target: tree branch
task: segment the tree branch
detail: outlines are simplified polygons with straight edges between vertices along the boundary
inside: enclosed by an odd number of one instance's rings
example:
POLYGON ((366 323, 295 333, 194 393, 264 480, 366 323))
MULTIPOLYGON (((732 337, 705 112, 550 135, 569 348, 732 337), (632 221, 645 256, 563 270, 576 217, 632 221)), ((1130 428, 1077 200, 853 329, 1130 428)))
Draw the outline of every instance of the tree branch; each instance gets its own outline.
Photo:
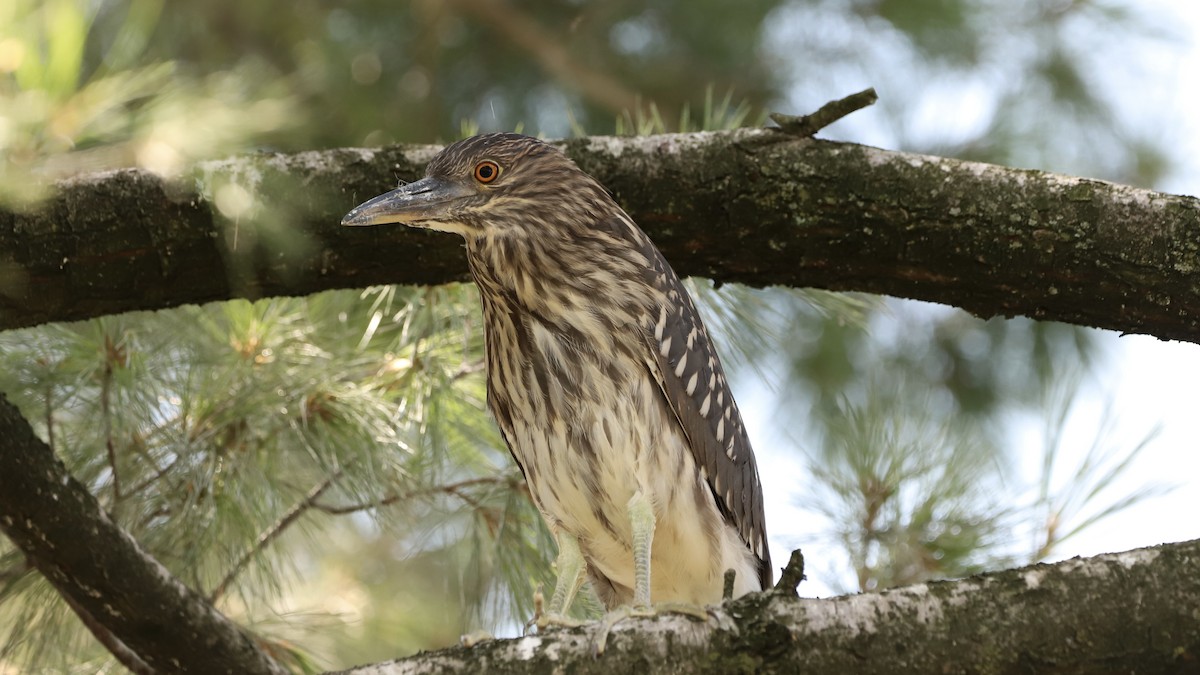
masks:
POLYGON ((384 507, 421 496, 437 494, 448 494, 456 496, 476 508, 480 505, 464 492, 465 488, 481 485, 492 485, 512 482, 513 478, 505 477, 478 477, 444 485, 436 485, 399 494, 393 494, 371 502, 345 505, 329 505, 318 502, 311 504, 312 508, 331 515, 344 515, 380 507, 384 507))
POLYGON ((1193 612, 1200 604, 1200 540, 982 575, 963 580, 923 584, 881 592, 824 599, 796 598, 786 591, 750 595, 715 608, 704 623, 679 614, 623 621, 613 630, 602 658, 593 658, 590 651, 601 622, 542 635, 480 643, 470 648, 457 647, 345 671, 343 675, 473 672, 672 673, 855 673, 859 675, 918 673, 1096 673, 1135 672, 1142 674, 1194 672, 1200 659, 1200 625, 1193 612))
POLYGON ((317 501, 333 484, 342 474, 342 470, 337 470, 331 475, 311 488, 307 494, 273 524, 259 535, 254 546, 245 552, 231 568, 216 586, 209 596, 209 602, 216 603, 225 593, 229 586, 253 559, 260 554, 291 525, 295 522, 307 511, 317 506, 317 501))
MULTIPOLYGON (((1092 180, 794 137, 774 131, 746 129, 733 132, 568 140, 561 147, 608 186, 682 274, 757 285, 786 285, 881 293, 957 305, 981 317, 1023 315, 1187 341, 1200 341, 1200 201, 1092 180)), ((144 172, 129 170, 82 176, 59 184, 59 193, 37 213, 0 212, 0 329, 231 298, 308 294, 323 290, 386 283, 434 284, 467 278, 458 238, 400 227, 339 228, 340 216, 357 202, 388 189, 397 178, 415 179, 437 147, 424 146, 257 156, 202 165, 190 182, 169 183, 144 172), (253 200, 248 208, 222 195, 244 189, 253 200), (235 217, 240 233, 236 247, 232 235, 235 217)))
POLYGON ((115 645, 124 645, 141 664, 161 673, 284 673, 283 669, 257 648, 249 635, 216 610, 205 599, 183 585, 106 515, 93 495, 67 472, 46 444, 37 438, 16 407, 0 394, 0 531, 4 532, 56 589, 85 617, 103 627, 115 645))

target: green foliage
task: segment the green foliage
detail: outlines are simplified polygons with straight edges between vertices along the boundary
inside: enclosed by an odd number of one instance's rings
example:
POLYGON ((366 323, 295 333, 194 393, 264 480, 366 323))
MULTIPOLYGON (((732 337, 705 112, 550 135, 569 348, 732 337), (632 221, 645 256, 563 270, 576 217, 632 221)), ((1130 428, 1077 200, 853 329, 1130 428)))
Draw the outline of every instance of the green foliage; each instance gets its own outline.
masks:
POLYGON ((857 406, 844 399, 824 422, 824 440, 809 463, 816 482, 810 492, 800 497, 803 505, 825 516, 836 529, 836 537, 848 552, 859 590, 868 591, 934 579, 966 576, 1008 562, 996 546, 1004 541, 1011 509, 1000 498, 999 449, 991 444, 992 439, 968 423, 950 424, 939 415, 929 392, 888 390, 899 383, 870 379, 871 390, 882 393, 857 406))
MULTIPOLYGON (((726 130, 749 126, 761 126, 766 117, 761 112, 755 120, 750 120, 751 107, 746 100, 734 103, 732 90, 728 91, 720 101, 714 100, 712 85, 706 91, 699 119, 693 120, 690 104, 685 104, 679 115, 678 124, 673 127, 664 120, 657 106, 652 103, 647 107, 624 111, 617 119, 615 133, 619 135, 629 135, 638 136, 665 133, 673 131, 682 132, 726 130)), ((586 135, 581 128, 575 127, 576 135, 586 135)))
POLYGON ((563 135, 573 130, 605 131, 616 118, 616 133, 722 128, 759 121, 791 89, 808 93, 801 113, 845 92, 866 70, 880 90, 894 147, 1148 183, 1168 167, 1163 151, 1146 134, 1113 115, 1089 73, 1116 40, 1123 50, 1157 29, 1139 15, 1090 1, 1043 8, 1026 3, 970 3, 959 0, 858 3, 713 2, 577 3, 562 0, 538 5, 364 1, 349 8, 306 0, 284 13, 263 2, 174 3, 166 12, 162 0, 55 1, 11 0, 0 15, 0 200, 24 204, 45 195, 36 176, 135 164, 171 174, 198 158, 218 156, 249 147, 292 149, 460 137, 465 125, 482 130, 525 128, 536 134, 563 135), (924 127, 900 124, 934 95, 958 101, 986 125, 924 127), (697 120, 696 110, 713 110, 713 91, 725 96, 730 118, 697 120), (1084 49, 1073 48, 1079 35, 1093 36, 1084 49), (1120 138, 1122 143, 1094 143, 1094 138, 1120 138), (860 43, 845 44, 846 35, 860 35, 860 43))
MULTIPOLYGON (((268 631, 273 600, 318 560, 322 541, 339 529, 328 516, 351 520, 365 541, 389 541, 399 571, 434 567, 455 568, 464 556, 475 561, 475 572, 438 593, 410 593, 410 613, 431 600, 477 608, 476 622, 495 622, 497 614, 481 610, 485 596, 497 594, 495 568, 545 569, 547 548, 534 511, 521 495, 520 481, 483 409, 482 336, 470 328, 478 311, 470 286, 430 289, 383 288, 250 303, 238 301, 0 334, 4 366, 0 384, 77 477, 91 487, 114 518, 188 585, 211 593, 223 609, 268 631), (286 529, 293 543, 281 548, 271 540, 286 529), (303 516, 293 524, 279 520, 297 508, 303 516)), ((5 650, 43 663, 46 636, 78 635, 62 611, 47 610, 47 585, 21 573, 7 591, 19 600, 0 609, 16 629, 5 650)), ((455 611, 439 636, 465 628, 455 611)), ((20 563, 13 550, 4 548, 5 570, 20 563)), ((518 597, 510 605, 529 609, 518 597)))
POLYGON ((1028 514, 1034 521, 1032 529, 1036 537, 1030 558, 1038 561, 1049 557, 1074 536, 1133 505, 1171 491, 1177 486, 1162 482, 1145 483, 1116 496, 1111 493, 1126 476, 1129 468, 1153 442, 1161 429, 1153 429, 1134 445, 1125 447, 1112 441, 1118 416, 1109 403, 1104 410, 1089 446, 1076 465, 1072 466, 1063 457, 1066 452, 1064 437, 1069 417, 1080 394, 1082 376, 1077 372, 1068 372, 1046 392, 1042 407, 1044 422, 1041 447, 1041 464, 1036 483, 1036 501, 1028 514))
MULTIPOLYGON (((849 555, 844 565, 824 561, 829 568, 854 576, 857 586, 847 585, 847 576, 822 578, 825 583, 844 590, 873 590, 938 578, 959 577, 1002 566, 1044 560, 1071 536, 1136 503, 1165 492, 1165 486, 1150 483, 1115 496, 1110 489, 1154 438, 1154 431, 1129 448, 1106 440, 1117 418, 1110 410, 1089 451, 1075 464, 1063 454, 1063 435, 1086 373, 1104 360, 1089 329, 1022 319, 981 321, 958 311, 881 298, 870 305, 864 322, 818 321, 818 310, 796 304, 780 331, 791 338, 766 359, 766 369, 787 373, 778 379, 780 417, 808 409, 812 414, 787 433, 804 452, 814 484, 796 498, 797 505, 824 518, 826 535, 849 555), (1044 429, 1041 449, 1021 445, 1013 430, 1034 421, 1044 429), (1021 471, 1022 459, 1037 456, 1041 461, 1037 472, 1021 471), (1018 540, 1033 540, 1029 547, 1014 544, 1018 540)), ((777 308, 795 301, 783 295, 770 303, 777 308)))
POLYGON ((80 0, 13 0, 0 9, 0 204, 31 204, 46 196, 49 178, 117 166, 138 165, 163 174, 175 174, 197 159, 216 156, 245 146, 249 139, 265 139, 292 126, 287 112, 294 104, 288 93, 260 79, 251 63, 197 77, 184 73, 171 61, 146 59, 144 48, 160 16, 158 0, 142 0, 130 3, 116 34, 97 39, 91 4, 80 0))

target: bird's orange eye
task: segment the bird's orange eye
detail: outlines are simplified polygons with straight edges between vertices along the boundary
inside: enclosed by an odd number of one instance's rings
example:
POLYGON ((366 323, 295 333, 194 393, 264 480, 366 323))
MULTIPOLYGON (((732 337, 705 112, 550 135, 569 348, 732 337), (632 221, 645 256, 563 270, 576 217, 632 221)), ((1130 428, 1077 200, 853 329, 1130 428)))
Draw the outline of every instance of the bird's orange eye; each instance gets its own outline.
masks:
POLYGON ((474 172, 474 176, 477 181, 481 183, 486 184, 493 182, 500 174, 500 167, 496 162, 489 160, 485 160, 478 163, 475 167, 474 172))

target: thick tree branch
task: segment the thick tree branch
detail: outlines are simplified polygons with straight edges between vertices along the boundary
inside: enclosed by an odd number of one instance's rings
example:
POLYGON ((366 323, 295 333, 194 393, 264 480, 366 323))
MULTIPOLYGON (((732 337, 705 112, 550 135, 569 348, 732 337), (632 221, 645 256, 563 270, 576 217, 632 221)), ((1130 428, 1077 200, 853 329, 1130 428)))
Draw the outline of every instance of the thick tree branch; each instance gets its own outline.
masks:
MULTIPOLYGON (((682 274, 757 285, 779 284, 881 293, 958 305, 982 317, 1022 315, 1190 341, 1200 338, 1200 201, 1097 181, 809 139, 794 139, 777 131, 750 130, 629 138, 587 138, 562 143, 570 155, 609 186, 682 274)), ((322 290, 385 283, 434 284, 465 278, 465 263, 457 237, 395 227, 340 229, 339 217, 354 204, 389 188, 399 178, 414 179, 436 148, 427 146, 255 156, 202 166, 192 181, 171 183, 132 169, 84 176, 60 184, 59 194, 34 215, 0 211, 0 329, 238 297, 307 294, 322 290)))
POLYGON ((101 640, 118 647, 118 654, 126 664, 140 664, 159 673, 281 673, 286 672, 255 646, 253 639, 211 606, 203 597, 185 587, 110 519, 86 488, 70 476, 47 445, 38 439, 16 408, 0 393, 0 528, 95 631, 99 628, 105 635, 101 640))
POLYGON ((913 673, 1136 673, 1143 674, 1194 672, 1200 667, 1200 624, 1194 613, 1200 605, 1200 540, 984 575, 962 580, 917 585, 883 592, 824 599, 795 598, 783 591, 749 596, 723 605, 705 623, 677 615, 621 622, 609 636, 606 651, 599 659, 591 657, 591 644, 600 624, 536 636, 479 643, 469 648, 458 647, 346 671, 346 675, 477 672, 502 673, 556 672, 587 673, 855 673, 859 675, 913 673))

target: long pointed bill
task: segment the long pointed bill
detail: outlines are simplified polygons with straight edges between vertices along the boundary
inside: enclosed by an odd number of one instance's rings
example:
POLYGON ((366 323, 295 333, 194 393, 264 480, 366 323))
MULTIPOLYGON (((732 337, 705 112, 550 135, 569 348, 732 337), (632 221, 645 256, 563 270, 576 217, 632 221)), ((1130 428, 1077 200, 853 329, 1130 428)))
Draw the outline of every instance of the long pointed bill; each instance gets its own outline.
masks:
POLYGON ((356 207, 343 217, 342 226, 361 226, 391 223, 418 224, 422 221, 440 220, 454 202, 471 194, 469 189, 455 182, 438 177, 427 177, 374 198, 356 207))

